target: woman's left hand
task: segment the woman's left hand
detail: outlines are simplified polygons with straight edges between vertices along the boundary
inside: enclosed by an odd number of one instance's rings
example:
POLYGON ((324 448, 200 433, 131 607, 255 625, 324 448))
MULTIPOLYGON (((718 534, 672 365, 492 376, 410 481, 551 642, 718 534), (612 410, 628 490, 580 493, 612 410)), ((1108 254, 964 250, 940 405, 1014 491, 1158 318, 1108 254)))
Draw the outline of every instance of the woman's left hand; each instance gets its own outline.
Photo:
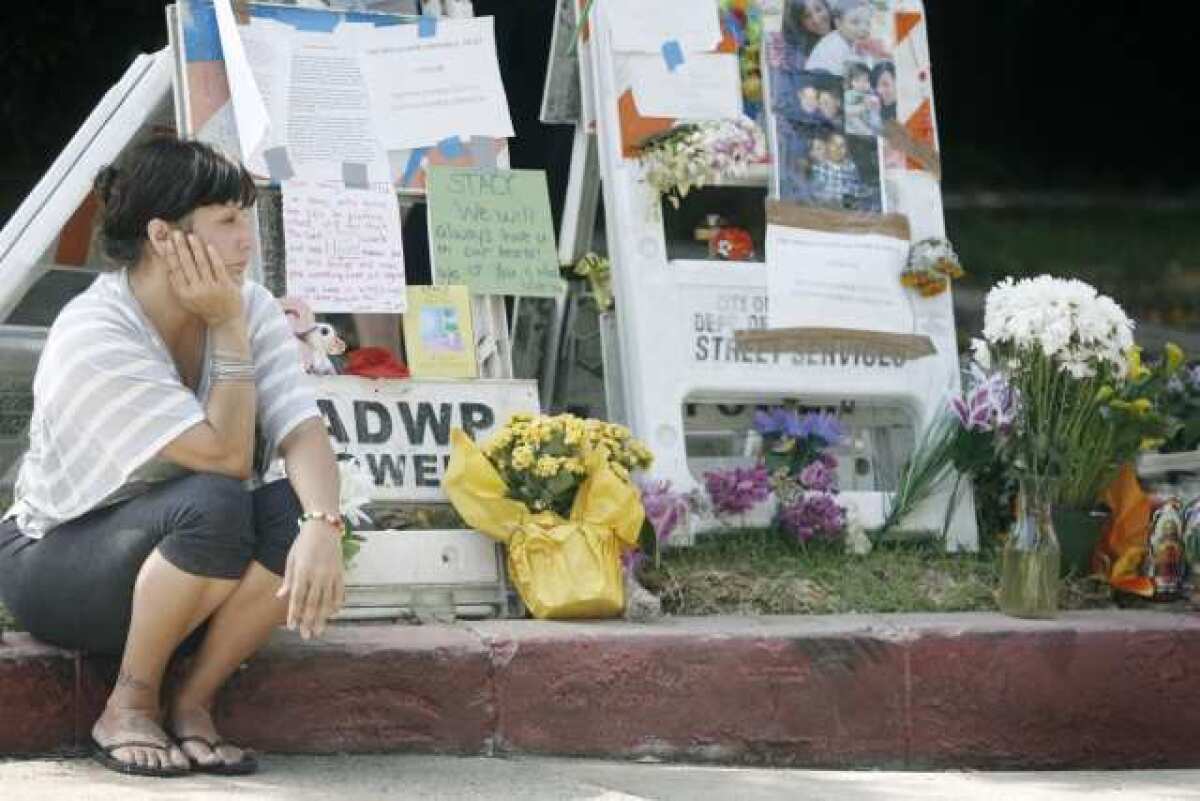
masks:
POLYGON ((282 587, 278 593, 278 597, 289 596, 286 626, 293 631, 298 627, 304 639, 322 636, 328 619, 340 609, 344 599, 344 576, 341 548, 341 532, 335 529, 328 521, 318 519, 305 521, 288 555, 282 587))

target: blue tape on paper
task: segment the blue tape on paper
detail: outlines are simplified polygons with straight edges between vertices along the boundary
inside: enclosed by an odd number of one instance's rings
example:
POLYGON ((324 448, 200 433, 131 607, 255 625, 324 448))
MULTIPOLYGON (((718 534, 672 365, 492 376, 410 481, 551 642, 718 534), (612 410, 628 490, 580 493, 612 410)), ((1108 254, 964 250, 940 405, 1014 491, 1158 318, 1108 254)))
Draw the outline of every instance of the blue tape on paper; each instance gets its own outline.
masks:
POLYGON ((673 72, 684 63, 685 59, 681 45, 678 40, 668 40, 662 44, 662 54, 669 70, 673 72))
POLYGON ((457 136, 451 136, 438 143, 438 148, 447 158, 459 158, 463 156, 465 151, 461 142, 457 136))
POLYGON ((436 36, 438 24, 438 17, 427 15, 421 15, 418 21, 418 32, 420 38, 428 38, 436 36))
POLYGON ((266 163, 271 181, 277 183, 292 178, 295 174, 285 146, 276 146, 263 151, 263 158, 266 163))
POLYGON ((189 9, 191 13, 183 17, 183 26, 184 48, 188 62, 221 61, 223 56, 216 19, 215 9, 212 3, 193 4, 189 9))
POLYGON ((344 18, 341 13, 319 9, 270 5, 252 7, 251 13, 254 18, 273 20, 289 26, 300 32, 332 33, 344 18))
POLYGON ((342 173, 343 183, 345 187, 350 188, 365 189, 369 187, 368 176, 368 169, 366 163, 342 162, 342 173))
POLYGON ((467 143, 468 154, 473 166, 480 169, 495 168, 496 152, 494 140, 482 137, 472 137, 467 143))
POLYGON ((414 148, 411 153, 407 163, 401 180, 403 186, 410 186, 421 166, 423 159, 429 148, 414 148))

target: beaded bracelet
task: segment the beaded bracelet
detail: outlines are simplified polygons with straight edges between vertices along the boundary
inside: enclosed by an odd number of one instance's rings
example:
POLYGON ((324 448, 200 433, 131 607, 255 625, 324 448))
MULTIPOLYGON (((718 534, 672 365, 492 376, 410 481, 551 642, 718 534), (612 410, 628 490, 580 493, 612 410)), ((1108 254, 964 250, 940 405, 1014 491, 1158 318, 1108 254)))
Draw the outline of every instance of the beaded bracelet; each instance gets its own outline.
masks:
POLYGON ((341 516, 330 512, 305 512, 296 520, 301 528, 305 523, 315 520, 321 520, 328 523, 336 529, 339 536, 344 535, 345 529, 343 520, 341 516))

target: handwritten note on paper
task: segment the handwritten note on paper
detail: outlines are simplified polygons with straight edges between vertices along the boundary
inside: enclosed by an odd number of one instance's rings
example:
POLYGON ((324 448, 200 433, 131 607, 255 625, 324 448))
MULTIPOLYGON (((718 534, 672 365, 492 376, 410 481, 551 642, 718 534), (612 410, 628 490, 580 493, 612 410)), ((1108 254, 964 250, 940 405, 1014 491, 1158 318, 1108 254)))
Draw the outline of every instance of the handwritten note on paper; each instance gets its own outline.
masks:
POLYGON ((883 235, 838 234, 799 229, 771 223, 767 229, 766 256, 771 328, 828 327, 910 334, 914 329, 914 317, 908 294, 898 281, 910 248, 907 241, 883 235))
POLYGON ((398 202, 390 186, 365 189, 350 189, 332 182, 283 181, 282 188, 287 294, 304 298, 316 312, 403 313, 406 309, 406 284, 398 202))
POLYGON ((449 167, 434 167, 429 170, 427 191, 430 246, 436 285, 464 284, 474 294, 502 294, 553 297, 562 291, 545 173, 532 170, 477 170, 449 167))

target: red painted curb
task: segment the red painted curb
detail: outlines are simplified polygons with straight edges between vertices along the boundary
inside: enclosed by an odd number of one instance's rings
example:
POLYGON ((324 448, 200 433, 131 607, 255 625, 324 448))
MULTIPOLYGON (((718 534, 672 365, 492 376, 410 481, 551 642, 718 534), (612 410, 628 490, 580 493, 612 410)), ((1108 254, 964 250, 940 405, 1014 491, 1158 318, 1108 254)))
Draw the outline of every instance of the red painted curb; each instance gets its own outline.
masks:
POLYGON ((69 749, 75 747, 75 658, 64 652, 37 642, 25 635, 6 632, 0 644, 0 755, 40 753, 69 749))
MULTIPOLYGON (((544 753, 823 767, 1131 768, 1200 766, 1200 708, 1189 702, 1200 673, 1200 618, 1151 612, 1072 613, 1054 621, 1018 621, 991 614, 668 619, 656 624, 489 621, 445 627, 373 626, 338 627, 322 642, 306 643, 284 632, 230 682, 218 709, 219 724, 230 739, 267 751, 312 753, 347 752, 544 753)), ((82 744, 104 699, 113 661, 82 659, 11 633, 0 647, 0 755, 70 751, 82 744)))

